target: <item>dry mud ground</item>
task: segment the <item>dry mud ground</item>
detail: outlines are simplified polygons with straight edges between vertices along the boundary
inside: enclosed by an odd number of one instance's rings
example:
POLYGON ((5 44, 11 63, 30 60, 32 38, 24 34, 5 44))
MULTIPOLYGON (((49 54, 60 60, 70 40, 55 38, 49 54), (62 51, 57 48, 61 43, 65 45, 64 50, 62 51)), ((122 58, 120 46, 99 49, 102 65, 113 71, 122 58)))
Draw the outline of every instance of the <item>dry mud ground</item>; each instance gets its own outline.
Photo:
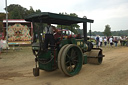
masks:
POLYGON ((6 53, 2 53, 0 56, 3 59, 0 59, 0 85, 128 85, 128 47, 122 47, 120 46, 111 48, 110 46, 106 46, 108 47, 103 47, 103 52, 105 55, 104 60, 103 58, 103 63, 100 65, 87 64, 83 65, 83 66, 79 74, 75 76, 71 77, 68 77, 63 74, 57 68, 57 70, 52 72, 48 72, 41 70, 40 71, 40 76, 38 77, 34 77, 32 71, 33 67, 35 67, 34 59, 34 55, 32 54, 31 47, 22 47, 22 49, 20 50, 10 50, 6 53))

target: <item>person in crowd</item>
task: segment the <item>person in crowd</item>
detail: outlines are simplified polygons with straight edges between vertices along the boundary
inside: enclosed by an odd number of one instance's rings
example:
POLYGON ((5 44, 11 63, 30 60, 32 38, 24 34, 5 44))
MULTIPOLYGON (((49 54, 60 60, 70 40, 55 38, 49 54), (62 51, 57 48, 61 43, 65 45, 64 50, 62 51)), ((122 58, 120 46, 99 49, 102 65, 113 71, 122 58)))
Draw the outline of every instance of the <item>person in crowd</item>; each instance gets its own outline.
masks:
POLYGON ((107 39, 108 38, 104 37, 104 44, 106 47, 107 43, 107 39))
POLYGON ((123 45, 123 36, 120 37, 120 43, 122 47, 123 45))
POLYGON ((109 43, 109 39, 110 37, 108 35, 107 39, 108 45, 109 43))
POLYGON ((97 35, 96 38, 96 47, 99 48, 99 35, 97 35))
POLYGON ((117 47, 118 41, 117 37, 114 37, 114 40, 113 40, 115 44, 115 47, 117 47))
POLYGON ((127 45, 126 44, 126 38, 128 37, 124 36, 123 39, 123 46, 127 45))
POLYGON ((99 39, 100 43, 100 47, 102 47, 103 39, 101 36, 99 39))
POLYGON ((109 39, 110 44, 111 48, 113 45, 113 40, 112 35, 109 39))

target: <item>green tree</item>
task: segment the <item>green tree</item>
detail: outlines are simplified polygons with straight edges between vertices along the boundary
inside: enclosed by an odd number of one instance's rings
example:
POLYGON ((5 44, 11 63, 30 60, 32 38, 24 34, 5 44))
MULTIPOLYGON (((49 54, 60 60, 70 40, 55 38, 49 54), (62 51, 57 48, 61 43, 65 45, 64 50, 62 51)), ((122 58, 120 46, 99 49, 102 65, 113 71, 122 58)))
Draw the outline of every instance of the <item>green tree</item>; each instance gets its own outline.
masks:
POLYGON ((18 8, 14 8, 10 13, 9 11, 10 17, 10 19, 22 19, 23 18, 21 14, 19 9, 18 8))
POLYGON ((105 28, 104 32, 102 33, 106 36, 111 36, 111 29, 110 25, 106 25, 105 28))
MULTIPOLYGON (((28 16, 28 10, 25 8, 17 4, 12 4, 8 6, 8 10, 10 17, 10 19, 24 19, 27 14, 28 16)), ((5 9, 6 11, 6 8, 5 9)))
POLYGON ((35 13, 35 12, 32 6, 31 5, 29 11, 28 9, 28 14, 30 14, 35 13))
MULTIPOLYGON (((42 11, 38 9, 39 10, 34 11, 33 7, 31 5, 29 10, 17 4, 12 4, 8 6, 8 10, 10 17, 9 19, 23 19, 28 15, 34 13, 40 13, 42 11)), ((6 8, 5 9, 6 11, 6 8)))
POLYGON ((41 13, 41 10, 39 9, 34 12, 38 13, 41 13))

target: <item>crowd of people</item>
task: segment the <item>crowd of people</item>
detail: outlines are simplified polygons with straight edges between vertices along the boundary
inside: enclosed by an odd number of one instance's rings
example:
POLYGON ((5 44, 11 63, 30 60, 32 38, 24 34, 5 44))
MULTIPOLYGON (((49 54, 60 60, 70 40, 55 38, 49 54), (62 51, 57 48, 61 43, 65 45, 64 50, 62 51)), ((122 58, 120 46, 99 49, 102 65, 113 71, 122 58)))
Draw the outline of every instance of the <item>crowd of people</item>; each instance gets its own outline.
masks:
POLYGON ((95 39, 96 41, 96 47, 98 48, 103 46, 103 43, 105 47, 107 44, 110 44, 110 46, 114 46, 117 47, 119 42, 120 42, 121 46, 123 46, 127 45, 128 47, 128 37, 124 36, 118 37, 112 37, 114 36, 106 37, 107 36, 102 37, 98 35, 97 35, 95 39))

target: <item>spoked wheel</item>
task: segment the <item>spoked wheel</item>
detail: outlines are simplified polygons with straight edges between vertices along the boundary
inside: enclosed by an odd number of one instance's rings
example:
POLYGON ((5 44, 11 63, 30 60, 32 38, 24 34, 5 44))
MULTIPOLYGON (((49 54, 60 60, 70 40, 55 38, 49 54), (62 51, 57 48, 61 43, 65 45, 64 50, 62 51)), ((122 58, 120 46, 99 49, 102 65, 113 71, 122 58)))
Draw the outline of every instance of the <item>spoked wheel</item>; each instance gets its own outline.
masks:
POLYGON ((78 74, 82 67, 83 61, 83 54, 81 50, 78 46, 73 44, 70 44, 66 46, 61 48, 63 50, 60 50, 58 57, 59 61, 58 59, 58 66, 61 71, 66 75, 70 76, 74 76, 74 75, 78 74))

